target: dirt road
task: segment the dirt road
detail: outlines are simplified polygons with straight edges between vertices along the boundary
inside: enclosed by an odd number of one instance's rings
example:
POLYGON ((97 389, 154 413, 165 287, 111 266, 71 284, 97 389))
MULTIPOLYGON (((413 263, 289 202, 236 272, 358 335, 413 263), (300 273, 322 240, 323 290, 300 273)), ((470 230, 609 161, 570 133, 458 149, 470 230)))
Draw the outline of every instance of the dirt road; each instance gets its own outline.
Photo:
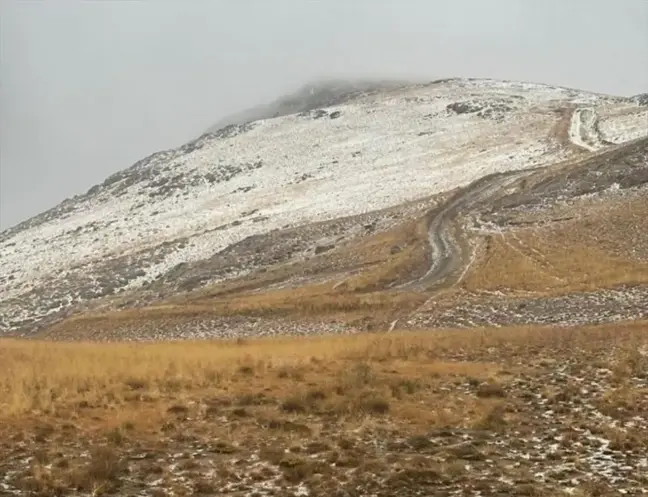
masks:
MULTIPOLYGON (((442 206, 428 213, 428 235, 431 259, 429 268, 424 275, 396 286, 400 290, 430 291, 452 284, 462 268, 466 267, 470 259, 470 248, 463 235, 461 225, 455 220, 473 209, 479 204, 491 202, 500 193, 517 180, 537 171, 542 168, 533 168, 520 171, 512 171, 490 174, 479 179, 462 189, 452 198, 442 206)), ((574 111, 569 131, 569 139, 575 145, 590 152, 597 152, 611 144, 601 138, 598 128, 598 116, 593 108, 579 108, 574 111)))
POLYGON ((451 284, 454 278, 470 259, 470 248, 463 239, 462 228, 456 220, 459 216, 473 209, 480 203, 489 201, 517 180, 538 170, 537 168, 520 171, 511 171, 500 173, 496 173, 483 177, 464 188, 440 208, 434 210, 429 213, 428 236, 430 251, 430 266, 424 275, 420 277, 397 286, 397 289, 421 291, 429 291, 451 284))

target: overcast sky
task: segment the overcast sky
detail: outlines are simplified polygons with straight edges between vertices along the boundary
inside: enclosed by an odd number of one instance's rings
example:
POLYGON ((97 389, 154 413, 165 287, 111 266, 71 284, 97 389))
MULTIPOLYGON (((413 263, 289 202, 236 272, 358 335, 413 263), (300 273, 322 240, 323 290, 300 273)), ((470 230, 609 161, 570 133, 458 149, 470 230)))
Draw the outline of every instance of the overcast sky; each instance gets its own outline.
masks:
POLYGON ((453 76, 489 77, 543 82, 627 96, 648 91, 648 0, 318 0, 150 0, 132 1, 0 0, 0 134, 0 228, 7 228, 99 183, 108 175, 157 150, 176 147, 198 135, 224 115, 273 98, 314 78, 336 76, 421 77, 432 79, 453 76))

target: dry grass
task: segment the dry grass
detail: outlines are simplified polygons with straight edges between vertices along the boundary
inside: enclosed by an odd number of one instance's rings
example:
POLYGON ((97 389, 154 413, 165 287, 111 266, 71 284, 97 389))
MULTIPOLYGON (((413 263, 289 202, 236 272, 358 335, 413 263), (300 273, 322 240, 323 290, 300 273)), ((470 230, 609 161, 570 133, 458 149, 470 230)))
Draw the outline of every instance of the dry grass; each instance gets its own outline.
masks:
POLYGON ((374 291, 384 288, 390 283, 410 279, 428 265, 429 261, 428 236, 427 223, 425 217, 405 224, 394 230, 374 237, 358 247, 349 247, 365 261, 372 265, 369 269, 347 279, 344 283, 342 288, 347 291, 356 292, 374 291))
POLYGON ((214 392, 231 388, 253 389, 261 386, 286 395, 293 392, 294 383, 307 385, 310 378, 318 378, 318 385, 330 383, 330 389, 346 392, 373 384, 374 376, 370 365, 389 360, 403 361, 399 368, 406 374, 415 375, 424 371, 437 374, 445 368, 451 374, 487 372, 484 365, 446 365, 433 362, 428 358, 435 357, 434 346, 443 342, 442 336, 404 335, 395 334, 388 336, 365 335, 295 339, 256 340, 232 342, 191 342, 140 344, 55 343, 3 340, 0 347, 0 360, 3 366, 0 376, 0 405, 4 414, 21 415, 28 412, 53 413, 58 408, 78 405, 121 406, 132 398, 146 394, 160 400, 165 397, 173 403, 186 392, 214 392), (428 363, 421 371, 420 361, 428 363), (407 361, 414 361, 415 368, 407 361))
POLYGON ((501 236, 493 236, 484 240, 481 261, 467 274, 462 283, 463 287, 471 291, 487 290, 516 291, 527 291, 547 295, 560 295, 574 292, 648 283, 648 262, 639 262, 626 259, 609 253, 596 246, 571 244, 567 245, 556 243, 552 233, 544 231, 521 233, 508 233, 501 236))
MULTIPOLYGON (((236 461, 254 455, 271 466, 254 466, 250 482, 271 480, 278 471, 284 486, 305 484, 323 494, 332 490, 331 484, 349 471, 357 471, 359 480, 345 483, 371 489, 373 474, 386 474, 385 487, 373 490, 376 495, 407 495, 416 488, 472 488, 465 468, 489 459, 500 460, 482 440, 515 434, 510 443, 516 444, 527 426, 537 427, 537 414, 525 407, 530 389, 544 389, 552 410, 574 416, 579 411, 565 406, 580 406, 581 388, 557 382, 553 391, 543 388, 547 378, 553 376, 557 364, 571 362, 574 371, 601 366, 613 371, 611 388, 595 399, 602 412, 624 420, 645 409, 645 393, 632 388, 630 380, 646 374, 647 360, 640 352, 648 343, 648 322, 639 322, 565 330, 546 328, 487 329, 251 340, 138 344, 55 343, 11 340, 0 340, 0 441, 0 474, 6 468, 1 461, 23 460, 25 452, 35 457, 14 479, 23 491, 36 496, 74 495, 75 490, 94 495, 138 494, 137 482, 159 482, 156 496, 172 490, 180 495, 214 495, 225 481, 242 481, 236 461), (386 457, 375 453, 376 439, 387 443, 386 457), (217 466, 218 478, 207 477, 206 460, 217 466), (456 438, 453 430, 471 434, 471 444, 456 438), (430 442, 430 430, 436 430, 438 441, 430 442)), ((645 445, 636 430, 605 432, 614 447, 637 449, 645 445)), ((596 420, 585 417, 561 427, 566 432, 596 420)), ((526 483, 546 495, 547 487, 526 483)), ((515 469, 515 478, 524 481, 522 469, 515 469)), ((474 485, 486 485, 487 480, 475 480, 474 485)))
MULTIPOLYGON (((491 379, 498 366, 477 362, 448 362, 439 359, 453 352, 497 347, 501 354, 529 351, 539 347, 597 346, 602 340, 619 344, 644 336, 645 323, 591 327, 575 330, 559 330, 541 327, 381 334, 366 334, 304 338, 289 338, 204 342, 182 342, 139 344, 58 343, 12 340, 0 340, 0 405, 3 415, 20 415, 30 412, 53 412, 58 408, 79 405, 119 406, 133 398, 140 398, 145 394, 157 399, 167 397, 175 402, 186 392, 213 392, 221 390, 266 388, 278 395, 293 393, 295 384, 307 385, 314 379, 317 386, 345 392, 373 385, 387 386, 384 375, 375 372, 396 365, 392 379, 404 382, 406 391, 419 389, 421 380, 445 376, 464 376, 491 379)), ((480 397, 505 397, 502 384, 491 382, 480 387, 480 397)), ((637 354, 629 354, 616 368, 628 367, 637 368, 637 354)))
POLYGON ((321 286, 312 286, 296 289, 285 289, 245 295, 236 295, 211 302, 161 305, 110 312, 85 314, 69 318, 43 331, 40 337, 83 339, 102 337, 113 337, 113 331, 121 329, 137 329, 143 324, 149 327, 156 326, 162 329, 172 323, 182 327, 195 318, 206 319, 217 317, 234 318, 238 316, 297 321, 303 324, 320 320, 329 323, 344 323, 365 326, 367 330, 383 327, 397 314, 410 312, 423 304, 428 297, 424 294, 411 292, 392 293, 384 292, 360 293, 331 293, 321 286))
POLYGON ((585 218, 573 218, 573 206, 550 213, 554 217, 568 216, 574 219, 553 223, 541 228, 511 230, 499 235, 490 235, 479 242, 479 260, 472 267, 462 282, 462 286, 470 290, 519 290, 551 295, 648 283, 648 201, 640 196, 607 201, 603 203, 587 203, 578 207, 585 218))
MULTIPOLYGON (((154 323, 157 329, 182 327, 184 320, 241 317, 262 318, 303 322, 336 322, 346 329, 387 329, 395 319, 404 320, 432 296, 424 292, 395 292, 389 290, 394 283, 415 279, 429 266, 428 219, 435 207, 453 192, 429 200, 428 213, 380 233, 364 236, 311 259, 278 266, 192 293, 174 297, 147 307, 106 312, 90 312, 64 320, 46 331, 48 337, 84 338, 88 329, 95 330, 91 337, 108 336, 118 322, 125 334, 154 323), (287 285, 278 290, 274 285, 287 285)), ((603 202, 584 197, 566 205, 556 203, 541 210, 519 214, 519 222, 535 224, 534 228, 519 228, 476 239, 477 255, 458 285, 438 292, 438 299, 453 302, 457 290, 480 291, 527 292, 549 296, 648 283, 648 202, 644 195, 608 197, 603 202), (562 219, 557 222, 546 223, 547 219, 562 219)), ((578 162, 568 161, 553 168, 533 175, 528 181, 541 182, 556 171, 580 167, 578 162)), ((466 246, 470 241, 459 238, 459 243, 466 246)), ((414 212, 421 213, 424 207, 420 206, 414 212)), ((114 338, 122 338, 116 331, 114 338)))

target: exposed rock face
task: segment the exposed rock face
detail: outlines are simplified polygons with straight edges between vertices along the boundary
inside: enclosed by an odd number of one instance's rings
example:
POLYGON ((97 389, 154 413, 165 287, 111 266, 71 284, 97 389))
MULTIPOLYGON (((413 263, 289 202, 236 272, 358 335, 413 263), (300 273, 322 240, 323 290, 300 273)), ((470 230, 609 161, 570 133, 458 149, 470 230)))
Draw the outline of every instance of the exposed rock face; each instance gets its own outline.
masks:
POLYGON ((648 93, 642 93, 631 97, 631 100, 639 105, 648 106, 648 93))

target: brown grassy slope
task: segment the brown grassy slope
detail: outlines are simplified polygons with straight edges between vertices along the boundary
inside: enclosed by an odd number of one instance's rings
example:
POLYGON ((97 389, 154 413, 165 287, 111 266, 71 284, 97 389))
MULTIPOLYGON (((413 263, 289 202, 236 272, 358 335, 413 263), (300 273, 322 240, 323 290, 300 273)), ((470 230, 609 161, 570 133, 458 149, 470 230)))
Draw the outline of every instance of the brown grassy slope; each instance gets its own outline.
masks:
MULTIPOLYGON (((611 198, 598 202, 584 200, 568 207, 553 210, 542 217, 561 220, 529 227, 515 228, 479 239, 479 257, 462 282, 462 286, 469 290, 531 291, 551 295, 613 287, 648 283, 648 199, 640 194, 629 197, 611 198)), ((541 215, 523 216, 526 223, 539 223, 541 215)))
POLYGON ((143 320, 186 319, 203 316, 228 316, 247 315, 267 317, 294 317, 300 319, 330 319, 355 320, 368 316, 382 323, 395 313, 410 310, 422 304, 427 297, 422 294, 381 292, 390 283, 403 280, 424 270, 428 263, 426 218, 406 221, 393 229, 367 237, 311 260, 302 263, 278 267, 196 292, 169 299, 152 306, 111 312, 90 312, 69 318, 45 331, 46 337, 71 332, 76 335, 84 335, 84 328, 110 328, 113 322, 130 323, 135 327, 143 320), (267 285, 288 281, 297 277, 307 277, 301 286, 273 289, 266 288, 267 285), (331 280, 324 283, 309 283, 308 278, 316 278, 322 274, 331 275, 331 280))

